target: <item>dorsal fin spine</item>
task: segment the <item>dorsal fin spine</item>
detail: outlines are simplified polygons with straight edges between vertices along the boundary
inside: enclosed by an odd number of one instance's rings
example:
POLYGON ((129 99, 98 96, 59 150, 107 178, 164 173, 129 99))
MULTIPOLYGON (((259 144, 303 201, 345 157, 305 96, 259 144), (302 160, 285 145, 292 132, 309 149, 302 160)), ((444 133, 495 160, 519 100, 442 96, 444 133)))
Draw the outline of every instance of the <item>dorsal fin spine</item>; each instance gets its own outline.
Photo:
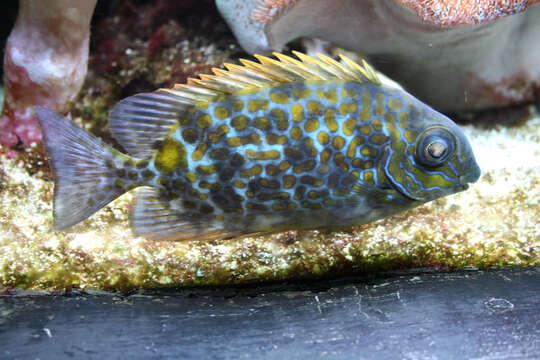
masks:
POLYGON ((380 81, 375 72, 365 60, 361 60, 361 65, 345 56, 340 54, 341 63, 323 54, 317 54, 318 59, 296 51, 292 51, 298 59, 280 53, 274 52, 275 59, 256 54, 254 56, 259 62, 243 59, 239 60, 242 65, 224 63, 226 69, 212 68, 214 75, 201 74, 198 79, 189 78, 187 84, 176 85, 171 89, 161 89, 173 93, 185 101, 194 103, 202 101, 208 101, 218 95, 229 94, 246 89, 266 87, 274 84, 307 80, 328 80, 333 78, 350 81, 369 82, 380 85, 380 81))

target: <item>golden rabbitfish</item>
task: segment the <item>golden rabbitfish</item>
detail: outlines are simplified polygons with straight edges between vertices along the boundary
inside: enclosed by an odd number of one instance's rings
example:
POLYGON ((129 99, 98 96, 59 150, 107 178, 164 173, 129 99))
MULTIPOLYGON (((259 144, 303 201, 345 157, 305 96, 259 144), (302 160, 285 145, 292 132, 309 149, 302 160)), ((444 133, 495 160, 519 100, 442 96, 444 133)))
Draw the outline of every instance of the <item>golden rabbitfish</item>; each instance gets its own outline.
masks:
POLYGON ((215 75, 200 75, 200 79, 189 79, 188 84, 136 95, 123 100, 114 107, 110 117, 110 130, 129 155, 119 152, 64 118, 44 108, 36 108, 43 130, 55 177, 54 219, 56 228, 63 229, 82 221, 125 192, 140 186, 129 217, 135 234, 158 240, 212 239, 293 229, 336 228, 369 222, 467 188, 467 184, 478 179, 480 172, 466 137, 452 121, 402 90, 382 84, 367 63, 358 64, 343 56, 341 63, 320 54, 318 59, 295 52, 298 59, 276 53, 278 60, 256 55, 260 63, 241 59, 242 65, 225 64, 228 70, 214 69, 215 75))

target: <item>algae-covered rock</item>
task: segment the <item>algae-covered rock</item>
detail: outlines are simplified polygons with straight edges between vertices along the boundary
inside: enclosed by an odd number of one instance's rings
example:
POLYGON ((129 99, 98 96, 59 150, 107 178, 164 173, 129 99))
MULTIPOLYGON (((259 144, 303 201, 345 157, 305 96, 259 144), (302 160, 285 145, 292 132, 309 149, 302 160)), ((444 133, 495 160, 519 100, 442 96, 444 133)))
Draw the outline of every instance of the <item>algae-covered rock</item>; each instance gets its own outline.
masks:
POLYGON ((540 116, 517 126, 485 129, 469 125, 463 127, 471 142, 484 176, 466 192, 437 200, 420 207, 387 219, 337 232, 295 231, 267 236, 205 242, 192 241, 179 243, 150 241, 132 236, 127 220, 128 206, 133 194, 127 194, 68 232, 52 231, 52 205, 53 183, 37 174, 29 176, 22 161, 1 157, 0 179, 0 288, 57 289, 81 288, 122 289, 184 285, 223 284, 310 278, 373 271, 429 266, 439 269, 449 269, 470 266, 481 268, 508 266, 540 266, 540 116))

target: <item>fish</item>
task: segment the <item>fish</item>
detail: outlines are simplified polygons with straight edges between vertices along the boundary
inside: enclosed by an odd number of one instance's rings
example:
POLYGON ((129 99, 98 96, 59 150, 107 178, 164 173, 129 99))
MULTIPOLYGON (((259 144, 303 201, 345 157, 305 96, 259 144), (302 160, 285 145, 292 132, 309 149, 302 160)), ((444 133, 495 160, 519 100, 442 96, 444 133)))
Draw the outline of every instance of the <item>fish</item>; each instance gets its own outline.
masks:
POLYGON ((295 57, 275 52, 275 58, 254 55, 258 61, 240 59, 240 64, 224 63, 225 69, 213 68, 214 75, 200 75, 174 87, 135 95, 120 101, 113 108, 109 117, 110 132, 126 152, 119 151, 64 117, 43 107, 36 107, 55 181, 53 212, 55 229, 66 229, 84 220, 124 193, 137 188, 130 210, 130 225, 135 235, 158 241, 213 240, 292 230, 324 229, 335 230, 381 219, 444 196, 465 190, 480 177, 480 170, 466 136, 455 123, 402 89, 382 83, 378 75, 365 60, 356 62, 340 54, 340 61, 321 54, 311 57, 295 51, 295 57))

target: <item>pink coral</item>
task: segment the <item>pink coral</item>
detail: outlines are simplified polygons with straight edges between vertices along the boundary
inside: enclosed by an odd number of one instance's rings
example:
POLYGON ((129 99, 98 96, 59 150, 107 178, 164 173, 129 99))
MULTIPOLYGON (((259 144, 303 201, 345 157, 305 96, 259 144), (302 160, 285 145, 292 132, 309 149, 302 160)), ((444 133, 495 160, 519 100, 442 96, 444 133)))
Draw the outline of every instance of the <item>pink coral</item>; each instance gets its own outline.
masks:
POLYGON ((82 86, 86 73, 88 57, 89 27, 96 0, 53 0, 43 1, 21 0, 16 24, 8 39, 5 53, 4 64, 5 101, 0 121, 0 143, 7 146, 15 146, 20 140, 25 144, 41 141, 41 132, 33 109, 34 105, 41 105, 60 112, 65 112, 69 103, 73 100, 82 86))

